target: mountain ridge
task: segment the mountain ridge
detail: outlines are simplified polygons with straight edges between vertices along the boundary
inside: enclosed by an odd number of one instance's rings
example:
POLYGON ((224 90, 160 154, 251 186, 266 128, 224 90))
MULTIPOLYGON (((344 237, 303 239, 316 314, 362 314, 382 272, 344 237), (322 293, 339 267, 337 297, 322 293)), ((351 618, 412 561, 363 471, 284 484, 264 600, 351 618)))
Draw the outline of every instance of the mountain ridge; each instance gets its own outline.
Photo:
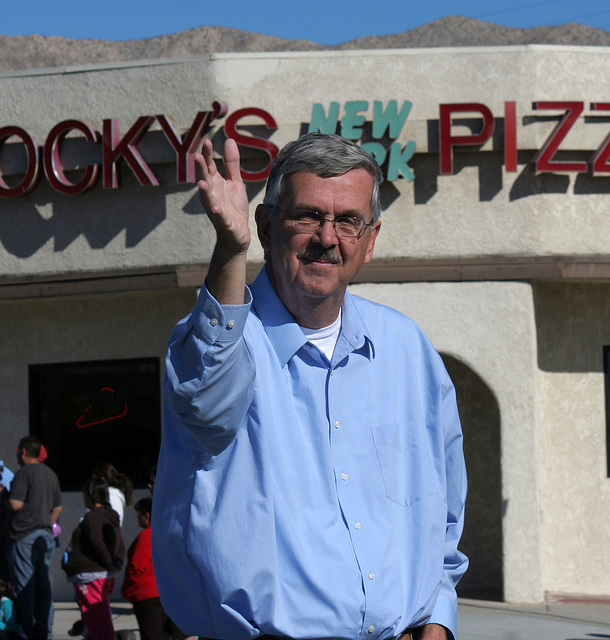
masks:
POLYGON ((214 26, 200 26, 171 34, 144 39, 117 41, 86 39, 71 39, 58 36, 0 36, 0 70, 9 71, 80 65, 190 56, 221 52, 308 51, 477 46, 495 46, 539 44, 590 46, 610 46, 610 32, 575 23, 569 23, 557 26, 520 29, 454 15, 439 19, 404 32, 380 36, 365 36, 335 45, 323 45, 303 39, 291 40, 231 28, 214 26))

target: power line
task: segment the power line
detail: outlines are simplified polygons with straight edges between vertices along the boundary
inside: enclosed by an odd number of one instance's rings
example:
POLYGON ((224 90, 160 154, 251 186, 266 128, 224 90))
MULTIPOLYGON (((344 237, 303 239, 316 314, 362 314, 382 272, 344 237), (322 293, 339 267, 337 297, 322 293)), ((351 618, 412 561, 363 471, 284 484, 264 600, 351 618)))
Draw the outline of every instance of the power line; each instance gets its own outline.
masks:
MULTIPOLYGON (((556 4, 556 0, 542 0, 538 2, 532 2, 515 7, 507 8, 479 15, 478 18, 486 18, 511 12, 525 10, 536 7, 553 4, 556 4)), ((569 22, 577 22, 584 19, 600 16, 610 15, 610 9, 599 11, 592 13, 570 17, 565 20, 569 22)), ((608 25, 596 25, 597 28, 605 30, 608 25)))
POLYGON ((484 18, 493 16, 505 13, 509 13, 513 11, 518 11, 524 9, 528 9, 533 7, 552 4, 556 4, 556 0, 544 0, 539 2, 531 3, 517 7, 508 8, 481 15, 480 17, 484 18))
POLYGON ((588 14, 574 17, 572 20, 581 20, 581 19, 593 17, 601 15, 606 15, 610 14, 610 9, 607 9, 607 10, 595 12, 595 13, 588 14))

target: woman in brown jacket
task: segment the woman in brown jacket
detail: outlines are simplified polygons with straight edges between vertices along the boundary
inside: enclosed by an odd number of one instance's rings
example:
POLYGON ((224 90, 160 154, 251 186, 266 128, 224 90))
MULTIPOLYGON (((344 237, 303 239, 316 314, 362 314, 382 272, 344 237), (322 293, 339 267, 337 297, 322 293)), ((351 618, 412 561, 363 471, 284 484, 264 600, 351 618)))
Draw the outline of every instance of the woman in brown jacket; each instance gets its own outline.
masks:
POLYGON ((115 636, 110 609, 110 595, 114 589, 115 579, 114 574, 122 568, 125 549, 117 513, 111 508, 108 497, 108 485, 104 479, 90 478, 83 487, 85 506, 90 509, 73 532, 71 541, 64 555, 62 566, 74 586, 85 624, 89 630, 91 640, 115 640, 115 636))

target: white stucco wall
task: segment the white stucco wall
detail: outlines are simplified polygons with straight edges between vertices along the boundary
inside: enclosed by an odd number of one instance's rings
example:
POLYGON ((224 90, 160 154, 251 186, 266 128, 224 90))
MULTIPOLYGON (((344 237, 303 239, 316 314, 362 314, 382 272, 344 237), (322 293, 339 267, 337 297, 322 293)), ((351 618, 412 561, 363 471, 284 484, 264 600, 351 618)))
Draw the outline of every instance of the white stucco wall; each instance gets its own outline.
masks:
POLYGON ((603 347, 610 346, 610 285, 586 283, 566 284, 540 283, 536 288, 537 325, 539 340, 540 385, 538 402, 542 461, 540 479, 542 535, 547 543, 543 546, 543 579, 546 591, 557 594, 610 594, 610 577, 607 560, 610 543, 610 480, 607 473, 605 401, 604 394, 603 347))

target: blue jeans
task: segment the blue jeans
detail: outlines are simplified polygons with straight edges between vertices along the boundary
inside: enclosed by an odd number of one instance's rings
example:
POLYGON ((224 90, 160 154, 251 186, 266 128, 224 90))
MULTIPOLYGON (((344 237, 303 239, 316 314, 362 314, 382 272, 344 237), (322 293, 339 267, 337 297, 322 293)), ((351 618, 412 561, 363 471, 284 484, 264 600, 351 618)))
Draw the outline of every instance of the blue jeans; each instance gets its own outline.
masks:
POLYGON ((41 528, 10 544, 8 557, 13 586, 24 615, 23 628, 28 637, 37 640, 47 640, 52 638, 53 608, 52 593, 50 577, 50 566, 55 547, 54 536, 49 532, 41 528))

